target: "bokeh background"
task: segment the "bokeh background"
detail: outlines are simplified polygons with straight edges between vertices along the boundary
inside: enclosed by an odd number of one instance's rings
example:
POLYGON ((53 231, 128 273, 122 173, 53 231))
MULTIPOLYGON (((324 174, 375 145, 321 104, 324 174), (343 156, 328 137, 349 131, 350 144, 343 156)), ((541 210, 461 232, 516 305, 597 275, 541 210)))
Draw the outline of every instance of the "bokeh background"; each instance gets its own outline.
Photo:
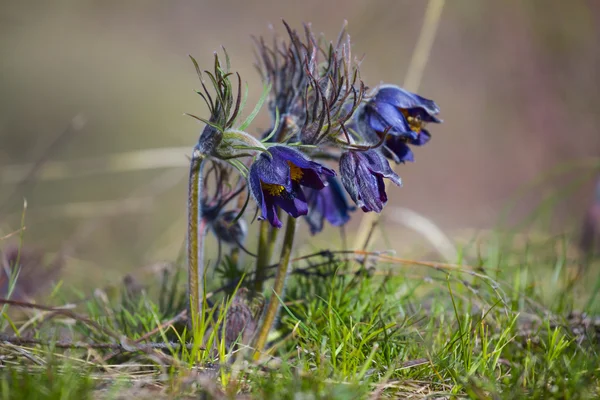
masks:
MULTIPOLYGON (((348 20, 356 56, 364 55, 362 78, 368 84, 403 82, 425 13, 426 1, 391 0, 221 1, 104 0, 0 1, 0 238, 20 227, 23 216, 23 197, 27 198, 25 243, 69 255, 65 275, 73 282, 95 283, 119 278, 126 272, 157 260, 173 260, 182 246, 185 228, 186 149, 193 145, 202 127, 182 113, 206 114, 205 105, 193 90, 199 86, 189 53, 208 69, 215 51, 226 46, 234 67, 248 84, 250 110, 263 89, 254 65, 252 35, 272 35, 269 26, 283 35, 282 17, 299 30, 302 22, 311 22, 314 30, 334 40, 344 20, 348 20)), ((447 1, 419 93, 439 103, 445 124, 430 127, 434 138, 426 147, 416 150, 417 162, 399 168, 405 187, 391 189, 391 205, 411 208, 450 232, 462 229, 487 229, 496 226, 501 210, 520 188, 560 164, 584 160, 599 155, 600 55, 600 2, 579 0, 453 0, 447 1)), ((564 223, 555 229, 574 229, 590 200, 591 181, 555 207, 553 213, 564 223)), ((535 208, 542 196, 575 178, 571 176, 551 181, 519 201, 510 218, 517 221, 535 208)), ((261 113, 252 129, 258 133, 268 123, 267 113, 261 113)))

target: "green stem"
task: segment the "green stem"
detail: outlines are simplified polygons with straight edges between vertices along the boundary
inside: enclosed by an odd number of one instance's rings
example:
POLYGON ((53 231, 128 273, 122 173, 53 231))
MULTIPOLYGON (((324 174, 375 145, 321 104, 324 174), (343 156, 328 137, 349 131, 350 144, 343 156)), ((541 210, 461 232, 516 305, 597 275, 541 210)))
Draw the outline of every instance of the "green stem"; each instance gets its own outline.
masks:
POLYGON ((262 221, 261 225, 259 237, 258 250, 256 263, 254 287, 255 293, 262 293, 267 273, 266 268, 270 263, 274 249, 277 236, 279 230, 271 227, 268 221, 262 221))
POLYGON ((260 229, 257 253, 256 265, 255 272, 254 289, 256 293, 261 293, 263 289, 264 278, 266 272, 265 267, 268 263, 268 259, 267 255, 268 249, 269 228, 270 228, 268 221, 262 221, 260 224, 260 229))
POLYGON ((256 360, 259 358, 261 352, 265 346, 268 336, 276 317, 279 308, 280 302, 283 298, 283 293, 289 264, 293 246, 296 227, 296 219, 288 215, 285 236, 281 251, 280 261, 278 266, 273 288, 273 293, 270 298, 264 318, 263 323, 256 337, 255 346, 256 352, 254 356, 256 360))
POLYGON ((188 307, 188 320, 191 324, 192 332, 194 333, 198 332, 199 322, 203 320, 204 312, 204 301, 203 297, 204 289, 204 264, 203 260, 204 240, 207 228, 206 223, 202 217, 202 174, 205 162, 205 157, 196 149, 194 149, 190 165, 188 201, 188 221, 187 244, 188 274, 188 294, 189 298, 188 307))

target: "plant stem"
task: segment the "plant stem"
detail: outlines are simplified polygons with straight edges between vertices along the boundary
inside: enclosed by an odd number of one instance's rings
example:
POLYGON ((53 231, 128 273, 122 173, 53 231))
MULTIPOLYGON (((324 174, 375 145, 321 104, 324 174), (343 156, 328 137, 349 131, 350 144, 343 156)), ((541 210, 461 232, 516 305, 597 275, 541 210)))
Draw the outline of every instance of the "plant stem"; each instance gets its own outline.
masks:
POLYGON ((296 220, 293 216, 288 216, 286 226, 286 230, 281 252, 280 261, 278 266, 273 288, 273 292, 270 298, 264 318, 263 323, 257 335, 255 343, 255 353, 254 358, 259 359, 261 350, 265 347, 268 335, 274 323, 280 303, 280 299, 283 300, 283 295, 287 273, 293 246, 296 227, 296 220))
POLYGON ((190 321, 193 334, 197 332, 199 327, 198 322, 203 320, 204 314, 204 301, 203 297, 204 289, 204 264, 203 259, 204 241, 207 229, 206 223, 202 216, 202 174, 205 162, 205 158, 196 147, 193 152, 190 167, 188 201, 188 221, 187 244, 188 274, 188 321, 190 321))
POLYGON ((258 293, 261 293, 263 289, 264 278, 265 272, 266 274, 265 267, 269 262, 267 259, 267 245, 269 234, 269 225, 268 221, 261 221, 260 224, 256 264, 255 270, 254 291, 258 293))
POLYGON ((272 227, 270 225, 267 221, 262 221, 261 226, 258 247, 255 275, 254 289, 256 293, 262 293, 266 276, 266 267, 270 264, 277 236, 279 230, 272 227))

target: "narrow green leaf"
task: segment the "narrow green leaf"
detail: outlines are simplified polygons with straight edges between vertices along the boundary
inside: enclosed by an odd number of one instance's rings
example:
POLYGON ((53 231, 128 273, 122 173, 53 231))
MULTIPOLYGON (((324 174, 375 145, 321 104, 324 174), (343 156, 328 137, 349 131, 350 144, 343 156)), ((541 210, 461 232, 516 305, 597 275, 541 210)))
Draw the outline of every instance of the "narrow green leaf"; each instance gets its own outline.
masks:
POLYGON ((250 125, 262 107, 262 106, 266 100, 269 93, 271 89, 271 84, 264 86, 262 94, 259 100, 251 114, 250 114, 238 129, 243 131, 244 130, 250 125))
POLYGON ((262 138, 262 142, 266 142, 270 140, 275 134, 279 126, 280 120, 279 112, 278 107, 276 107, 275 112, 275 124, 272 131, 270 132, 268 136, 263 139, 262 138))

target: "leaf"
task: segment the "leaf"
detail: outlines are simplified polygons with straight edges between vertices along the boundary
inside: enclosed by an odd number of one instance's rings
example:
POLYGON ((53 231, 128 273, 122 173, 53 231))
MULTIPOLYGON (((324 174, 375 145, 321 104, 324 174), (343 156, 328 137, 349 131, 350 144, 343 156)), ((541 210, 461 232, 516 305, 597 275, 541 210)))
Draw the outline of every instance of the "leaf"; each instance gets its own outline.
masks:
POLYGON ((279 111, 277 107, 276 106, 275 113, 275 124, 272 131, 270 132, 268 136, 263 139, 262 138, 262 142, 266 142, 270 140, 275 134, 279 126, 280 120, 279 111))
POLYGON ((249 126, 256 116, 262 107, 262 106, 266 100, 269 93, 271 89, 271 84, 267 84, 269 85, 264 86, 263 91, 260 98, 253 111, 240 126, 238 129, 243 131, 244 130, 249 126))
MULTIPOLYGON (((244 94, 238 107, 237 106, 237 111, 234 116, 232 121, 228 124, 229 127, 234 126, 240 116, 242 112, 245 107, 248 97, 248 86, 246 82, 245 87, 244 94)), ((240 86, 238 93, 238 95, 241 90, 240 86)))

